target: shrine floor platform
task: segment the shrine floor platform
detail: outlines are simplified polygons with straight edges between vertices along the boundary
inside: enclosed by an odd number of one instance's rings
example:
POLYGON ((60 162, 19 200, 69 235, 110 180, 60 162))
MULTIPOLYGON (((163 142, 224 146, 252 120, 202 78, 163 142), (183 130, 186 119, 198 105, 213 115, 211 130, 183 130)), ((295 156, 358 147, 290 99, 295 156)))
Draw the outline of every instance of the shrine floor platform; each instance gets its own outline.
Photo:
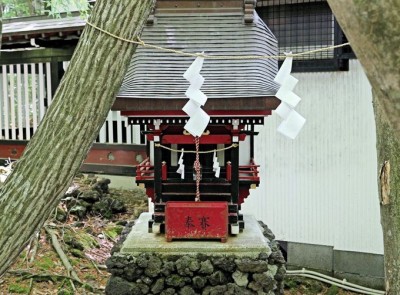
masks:
POLYGON ((136 254, 148 252, 155 252, 159 254, 171 255, 178 254, 176 255, 188 254, 195 255, 199 253, 210 255, 229 255, 253 257, 257 257, 262 252, 270 254, 271 250, 268 244, 268 239, 263 234, 262 228, 254 216, 248 215, 244 215, 245 229, 237 235, 230 235, 226 243, 223 243, 218 240, 174 240, 171 242, 167 242, 164 234, 160 234, 148 233, 148 222, 151 218, 151 213, 142 213, 124 242, 119 253, 136 254))

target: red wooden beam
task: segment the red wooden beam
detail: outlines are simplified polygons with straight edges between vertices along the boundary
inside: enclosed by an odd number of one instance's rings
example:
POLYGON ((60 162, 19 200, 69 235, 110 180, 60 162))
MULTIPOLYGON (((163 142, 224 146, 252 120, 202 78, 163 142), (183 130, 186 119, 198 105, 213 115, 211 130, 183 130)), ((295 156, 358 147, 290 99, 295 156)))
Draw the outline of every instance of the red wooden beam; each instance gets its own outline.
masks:
MULTIPOLYGON (((193 136, 183 135, 163 135, 162 138, 162 144, 194 144, 194 140, 193 136)), ((200 139, 200 144, 231 144, 231 136, 227 134, 223 135, 219 134, 221 135, 211 135, 201 136, 200 139)))
MULTIPOLYGON (((94 164, 116 166, 135 166, 141 163, 147 157, 145 146, 141 145, 113 144, 94 144, 90 150, 84 162, 86 164, 94 164)), ((12 141, 0 140, 0 159, 7 159, 18 160, 22 155, 28 141, 12 141)))
MULTIPOLYGON (((227 117, 231 118, 236 117, 263 117, 271 115, 271 110, 208 110, 207 114, 213 117, 227 117)), ((189 117, 186 113, 181 110, 144 110, 140 111, 121 111, 121 116, 134 117, 172 117, 170 118, 179 117, 189 117)))

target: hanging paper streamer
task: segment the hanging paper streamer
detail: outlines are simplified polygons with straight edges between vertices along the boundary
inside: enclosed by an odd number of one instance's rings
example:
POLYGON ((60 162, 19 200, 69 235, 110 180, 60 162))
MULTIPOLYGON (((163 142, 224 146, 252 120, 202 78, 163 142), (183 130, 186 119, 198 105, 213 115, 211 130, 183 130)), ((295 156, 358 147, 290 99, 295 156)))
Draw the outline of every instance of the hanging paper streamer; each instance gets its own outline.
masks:
POLYGON ((281 102, 281 104, 276 108, 275 113, 279 115, 282 119, 287 119, 287 118, 292 110, 293 110, 287 103, 283 102, 281 102))
POLYGON ((275 96, 280 99, 281 103, 275 111, 284 121, 280 124, 277 130, 280 133, 292 139, 295 139, 304 125, 306 120, 306 119, 299 114, 294 109, 301 100, 302 99, 293 92, 293 90, 299 80, 291 75, 293 57, 286 57, 274 80, 277 83, 281 85, 281 86, 275 96))
POLYGON ((182 148, 180 157, 178 161, 178 164, 179 166, 176 172, 180 174, 181 174, 181 179, 184 179, 185 173, 185 164, 184 166, 183 161, 184 149, 182 148))
POLYGON ((204 77, 200 73, 204 60, 205 59, 201 57, 197 57, 193 63, 192 63, 182 76, 191 83, 185 94, 189 99, 188 103, 184 106, 182 110, 190 117, 188 121, 184 127, 188 132, 194 136, 200 137, 205 130, 210 120, 210 116, 201 108, 207 101, 207 97, 200 89, 204 82, 204 77))
POLYGON ((215 177, 218 178, 219 178, 220 174, 220 166, 216 155, 216 151, 214 151, 213 160, 213 170, 215 173, 215 177))
POLYGON ((278 128, 278 132, 292 139, 295 139, 299 133, 306 121, 304 117, 303 117, 294 110, 291 110, 286 119, 280 124, 278 128))

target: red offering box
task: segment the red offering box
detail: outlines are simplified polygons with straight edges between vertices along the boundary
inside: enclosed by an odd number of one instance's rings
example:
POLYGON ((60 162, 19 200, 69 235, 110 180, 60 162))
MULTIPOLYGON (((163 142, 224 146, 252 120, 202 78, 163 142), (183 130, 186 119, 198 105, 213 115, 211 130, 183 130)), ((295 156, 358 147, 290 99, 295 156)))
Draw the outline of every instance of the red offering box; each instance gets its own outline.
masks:
POLYGON ((221 239, 221 242, 226 242, 228 235, 228 206, 227 202, 167 202, 165 218, 166 234, 167 241, 171 241, 173 239, 221 239))

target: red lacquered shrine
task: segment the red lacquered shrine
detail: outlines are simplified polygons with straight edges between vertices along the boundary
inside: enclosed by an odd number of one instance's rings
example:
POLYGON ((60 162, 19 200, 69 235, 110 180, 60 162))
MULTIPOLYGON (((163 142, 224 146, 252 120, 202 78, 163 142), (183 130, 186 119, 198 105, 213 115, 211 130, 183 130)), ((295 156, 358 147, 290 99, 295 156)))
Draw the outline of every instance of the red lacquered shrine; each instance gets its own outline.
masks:
MULTIPOLYGON (((193 166, 196 156, 195 138, 183 129, 189 117, 181 110, 188 100, 184 95, 189 84, 182 76, 194 59, 177 54, 139 46, 122 85, 113 109, 128 117, 128 123, 139 125, 146 140, 148 158, 137 167, 136 183, 144 185, 148 196, 154 201, 155 212, 149 223, 150 232, 165 233, 168 241, 175 239, 219 239, 225 242, 229 234, 238 234, 245 226, 239 209, 249 194, 249 190, 257 187, 260 181, 258 166, 254 159, 255 126, 264 124, 264 120, 281 102, 274 96, 278 87, 273 81, 277 71, 277 61, 272 59, 205 59, 201 73, 206 80, 201 89, 209 98, 203 108, 211 118, 207 128, 199 140, 199 156, 201 168, 201 180, 197 188, 193 166), (184 177, 177 172, 181 148, 185 151, 183 158, 185 169, 184 177), (220 166, 219 178, 213 170, 214 150, 220 166), (195 200, 198 188, 200 193, 200 201, 195 200)), ((254 11, 253 1, 159 1, 143 32, 141 39, 147 42, 171 49, 194 53, 201 52, 216 56, 239 55, 277 55, 277 43, 274 36, 254 11)))

